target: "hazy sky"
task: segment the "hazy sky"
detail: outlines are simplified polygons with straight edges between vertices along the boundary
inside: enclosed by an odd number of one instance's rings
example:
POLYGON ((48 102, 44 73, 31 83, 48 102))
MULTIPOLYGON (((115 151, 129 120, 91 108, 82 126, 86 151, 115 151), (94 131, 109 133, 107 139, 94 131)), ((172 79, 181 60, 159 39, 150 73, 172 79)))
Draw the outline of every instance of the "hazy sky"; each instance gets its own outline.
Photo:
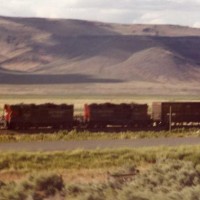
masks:
POLYGON ((195 27, 200 27, 200 0, 0 0, 0 15, 7 16, 35 17, 58 18, 66 18, 79 19, 99 21, 107 22, 126 23, 141 23, 164 24, 174 24, 185 25, 195 27))

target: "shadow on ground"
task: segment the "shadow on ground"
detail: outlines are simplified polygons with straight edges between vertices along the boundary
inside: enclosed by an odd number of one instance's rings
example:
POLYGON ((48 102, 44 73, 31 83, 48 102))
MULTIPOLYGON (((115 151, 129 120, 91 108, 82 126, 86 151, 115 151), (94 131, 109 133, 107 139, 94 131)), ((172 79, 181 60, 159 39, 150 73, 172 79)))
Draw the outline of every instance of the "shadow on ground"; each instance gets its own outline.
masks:
POLYGON ((69 84, 74 83, 72 84, 87 83, 115 83, 124 82, 121 80, 116 79, 96 78, 88 75, 74 74, 63 74, 65 75, 59 74, 54 74, 56 75, 48 74, 4 74, 0 74, 0 84, 25 84, 29 85, 34 84, 69 84))

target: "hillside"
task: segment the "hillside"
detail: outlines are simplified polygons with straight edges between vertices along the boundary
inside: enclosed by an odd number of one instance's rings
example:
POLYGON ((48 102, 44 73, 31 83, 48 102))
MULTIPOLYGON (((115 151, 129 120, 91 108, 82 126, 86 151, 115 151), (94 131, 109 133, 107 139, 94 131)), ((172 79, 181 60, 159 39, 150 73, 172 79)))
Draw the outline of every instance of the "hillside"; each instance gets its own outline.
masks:
POLYGON ((131 92, 134 84, 144 86, 147 82, 157 86, 163 84, 167 86, 169 82, 178 85, 189 85, 192 87, 200 82, 200 29, 186 27, 167 25, 132 25, 110 24, 77 20, 30 18, 18 18, 0 17, 0 83, 3 84, 62 84, 92 84, 90 83, 103 84, 113 84, 112 88, 117 84, 119 91, 124 88, 125 83, 129 86, 131 92))

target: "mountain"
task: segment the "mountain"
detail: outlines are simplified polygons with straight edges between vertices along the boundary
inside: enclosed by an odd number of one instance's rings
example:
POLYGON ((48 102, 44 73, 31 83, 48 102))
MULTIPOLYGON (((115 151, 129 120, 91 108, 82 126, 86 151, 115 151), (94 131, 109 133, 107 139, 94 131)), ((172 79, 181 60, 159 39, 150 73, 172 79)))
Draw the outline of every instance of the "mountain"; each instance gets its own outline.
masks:
POLYGON ((130 25, 116 24, 77 20, 57 19, 31 18, 22 18, 0 17, 0 84, 26 84, 89 84, 93 83, 100 84, 110 84, 117 85, 119 91, 124 90, 125 84, 132 89, 136 85, 141 88, 145 85, 153 84, 155 88, 159 85, 184 85, 184 89, 189 84, 192 88, 200 83, 200 29, 173 25, 130 25))

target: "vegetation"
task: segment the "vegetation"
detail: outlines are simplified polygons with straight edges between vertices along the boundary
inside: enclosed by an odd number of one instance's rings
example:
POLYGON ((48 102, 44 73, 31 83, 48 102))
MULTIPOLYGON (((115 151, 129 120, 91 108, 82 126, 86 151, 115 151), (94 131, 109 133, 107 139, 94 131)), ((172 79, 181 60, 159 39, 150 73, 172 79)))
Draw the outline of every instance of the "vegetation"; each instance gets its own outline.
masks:
POLYGON ((45 174, 43 175, 39 175, 31 176, 26 180, 22 181, 19 183, 13 182, 6 184, 2 182, 1 181, 0 192, 0 200, 25 200, 29 199, 38 200, 42 200, 48 197, 53 196, 60 192, 64 189, 64 183, 62 177, 55 174, 45 174))
POLYGON ((132 165, 134 164, 138 166, 145 165, 148 163, 155 163, 158 159, 163 158, 170 159, 183 160, 190 161, 196 165, 196 164, 200 163, 200 146, 187 146, 185 147, 173 148, 168 147, 148 148, 135 149, 99 150, 78 150, 63 152, 39 152, 35 153, 27 152, 2 152, 0 158, 0 170, 10 170, 27 171, 31 172, 36 169, 36 171, 46 169, 44 170, 67 169, 79 169, 84 168, 86 169, 103 168, 107 169, 113 167, 120 167, 125 165, 132 165))
POLYGON ((130 180, 123 182, 115 180, 106 184, 87 186, 83 185, 79 185, 73 186, 73 190, 69 185, 67 189, 68 193, 67 199, 82 199, 86 200, 95 199, 103 200, 105 199, 128 200, 158 200, 162 199, 169 200, 171 199, 176 200, 181 199, 186 200, 190 200, 199 199, 200 191, 200 177, 199 166, 196 166, 190 162, 176 161, 170 160, 166 160, 159 163, 155 164, 152 168, 142 173, 142 172, 136 175, 130 180))
POLYGON ((194 199, 198 199, 200 194, 200 173, 199 169, 200 165, 195 165, 191 162, 186 162, 175 160, 177 161, 167 160, 163 160, 159 162, 149 170, 144 173, 137 176, 135 178, 128 186, 124 187, 121 196, 125 199, 133 199, 135 195, 140 198, 147 199, 189 199, 193 200, 194 199), (133 191, 137 191, 134 194, 133 191))
POLYGON ((0 130, 0 132, 1 132, 5 133, 0 135, 0 143, 3 142, 10 142, 31 141, 55 141, 62 140, 66 141, 73 140, 90 140, 99 139, 97 140, 104 139, 128 139, 149 138, 170 137, 199 137, 200 135, 200 130, 198 129, 188 129, 190 130, 182 129, 176 129, 171 132, 167 131, 125 131, 115 132, 117 131, 109 132, 103 132, 79 131, 75 130, 69 131, 57 131, 50 133, 48 132, 52 132, 50 130, 45 132, 34 133, 30 131, 23 131, 23 133, 21 133, 13 131, 6 131, 0 130))
POLYGON ((36 154, 30 153, 1 153, 1 168, 0 173, 13 170, 24 171, 26 174, 23 179, 16 181, 0 181, 0 200, 41 200, 45 199, 68 200, 102 200, 106 199, 127 200, 158 200, 162 199, 167 200, 171 199, 176 200, 180 199, 187 200, 198 200, 200 195, 200 156, 199 154, 200 146, 194 147, 164 148, 126 149, 116 150, 104 150, 86 151, 80 150, 68 152, 46 153, 41 152, 36 154), (107 178, 104 182, 90 183, 73 183, 65 181, 63 176, 58 173, 60 168, 65 169, 73 168, 79 170, 83 168, 104 168, 108 170, 107 178), (122 176, 127 174, 130 174, 127 179, 122 176), (122 178, 118 178, 114 175, 121 175, 122 178), (40 163, 42 163, 42 169, 40 163))

